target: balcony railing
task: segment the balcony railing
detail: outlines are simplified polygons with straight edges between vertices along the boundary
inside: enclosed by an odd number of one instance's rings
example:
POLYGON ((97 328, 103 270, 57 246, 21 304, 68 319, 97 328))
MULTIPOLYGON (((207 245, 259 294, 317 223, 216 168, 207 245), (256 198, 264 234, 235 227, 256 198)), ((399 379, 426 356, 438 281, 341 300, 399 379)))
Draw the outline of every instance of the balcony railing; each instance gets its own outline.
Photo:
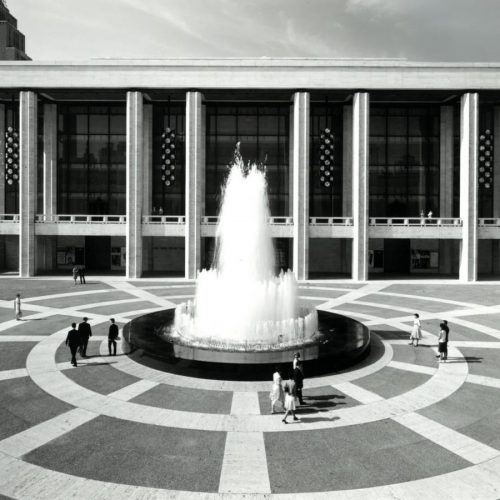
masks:
POLYGON ((477 224, 481 227, 500 227, 500 218, 480 218, 477 224))
POLYGON ((142 222, 145 224, 185 224, 185 216, 154 215, 142 216, 142 222))
POLYGON ((38 214, 35 218, 35 222, 40 223, 53 223, 86 224, 126 224, 126 216, 122 215, 68 215, 60 214, 52 215, 38 214))
POLYGON ((353 226, 353 221, 352 217, 310 217, 309 221, 310 225, 319 226, 353 226))
POLYGON ((18 223, 20 219, 20 218, 19 214, 0 214, 0 223, 11 223, 13 222, 18 223))
MULTIPOLYGON (((284 216, 280 217, 269 217, 268 222, 272 225, 293 225, 293 217, 284 216)), ((219 216, 205 216, 201 218, 203 224, 214 225, 218 224, 219 216)))
POLYGON ((459 218, 369 218, 369 226, 436 226, 440 227, 444 226, 449 227, 458 227, 462 226, 462 220, 459 218))

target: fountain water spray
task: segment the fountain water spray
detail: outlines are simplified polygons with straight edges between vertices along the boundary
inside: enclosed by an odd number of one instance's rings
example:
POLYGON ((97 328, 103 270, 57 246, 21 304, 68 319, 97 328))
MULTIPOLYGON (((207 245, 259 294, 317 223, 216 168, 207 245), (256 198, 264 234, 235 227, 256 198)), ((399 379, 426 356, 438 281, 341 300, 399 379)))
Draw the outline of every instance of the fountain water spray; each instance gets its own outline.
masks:
POLYGON ((204 270, 199 274, 194 302, 183 303, 176 307, 173 332, 189 342, 229 347, 251 345, 277 346, 302 344, 316 332, 318 327, 317 310, 299 311, 297 303, 297 283, 291 270, 275 275, 275 262, 273 246, 268 224, 269 212, 265 172, 254 164, 246 167, 241 156, 238 143, 223 194, 223 200, 216 232, 216 249, 214 266, 209 270, 204 270))

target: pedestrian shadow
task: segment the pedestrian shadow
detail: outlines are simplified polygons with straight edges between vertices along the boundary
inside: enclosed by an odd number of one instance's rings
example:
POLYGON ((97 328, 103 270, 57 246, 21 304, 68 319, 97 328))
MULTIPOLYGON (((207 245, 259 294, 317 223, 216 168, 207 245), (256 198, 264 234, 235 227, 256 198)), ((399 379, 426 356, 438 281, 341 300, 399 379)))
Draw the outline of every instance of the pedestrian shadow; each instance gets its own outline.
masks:
POLYGON ((448 357, 446 361, 446 363, 482 363, 483 358, 481 357, 469 356, 466 356, 462 357, 448 357))
POLYGON ((333 416, 329 417, 301 417, 300 422, 306 424, 310 423, 323 422, 332 422, 338 420, 340 420, 340 417, 336 416, 333 416))
POLYGON ((115 362, 98 362, 92 363, 94 362, 88 363, 87 363, 80 361, 79 363, 78 361, 78 366, 94 366, 111 365, 117 363, 115 362))

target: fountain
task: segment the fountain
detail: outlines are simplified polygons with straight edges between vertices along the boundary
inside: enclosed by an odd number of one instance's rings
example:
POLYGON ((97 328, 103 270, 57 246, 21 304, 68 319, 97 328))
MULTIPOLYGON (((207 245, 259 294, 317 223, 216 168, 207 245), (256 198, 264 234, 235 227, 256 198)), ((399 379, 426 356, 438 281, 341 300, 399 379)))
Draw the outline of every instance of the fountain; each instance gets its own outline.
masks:
POLYGON ((238 143, 226 183, 216 233, 216 247, 214 263, 210 269, 201 271, 197 280, 194 300, 179 304, 176 308, 147 315, 135 319, 124 328, 124 337, 132 346, 139 347, 152 356, 177 363, 181 360, 205 364, 209 363, 224 364, 241 372, 241 365, 264 365, 290 362, 294 352, 300 351, 304 362, 314 362, 315 367, 324 366, 329 370, 361 356, 369 345, 369 331, 364 325, 349 318, 332 313, 299 307, 296 280, 292 271, 281 272, 276 277, 274 251, 268 223, 269 212, 265 171, 256 165, 244 165, 238 143))

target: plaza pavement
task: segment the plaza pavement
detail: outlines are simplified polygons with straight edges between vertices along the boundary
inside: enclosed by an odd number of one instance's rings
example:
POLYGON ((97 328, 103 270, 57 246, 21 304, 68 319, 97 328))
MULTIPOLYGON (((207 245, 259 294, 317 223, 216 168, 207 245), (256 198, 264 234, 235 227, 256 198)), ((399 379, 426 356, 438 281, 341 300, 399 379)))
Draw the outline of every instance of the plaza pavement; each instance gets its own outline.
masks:
POLYGON ((193 284, 180 279, 127 281, 116 277, 89 279, 87 285, 73 285, 72 279, 50 278, 17 279, 0 277, 0 498, 41 499, 235 499, 244 498, 301 499, 500 499, 500 284, 492 282, 467 285, 437 281, 385 282, 313 281, 300 284, 301 303, 351 316, 369 325, 374 337, 369 357, 347 370, 305 380, 306 407, 298 409, 299 423, 282 424, 280 415, 270 415, 268 392, 272 383, 219 380, 186 375, 138 352, 107 357, 108 317, 115 317, 120 327, 133 317, 181 302, 193 295, 193 284), (73 369, 64 342, 70 323, 88 315, 94 332, 88 348, 89 357, 73 369), (449 362, 439 364, 435 357, 439 320, 447 319, 451 328, 449 362), (407 344, 414 311, 420 314, 425 337, 418 349, 407 344), (22 293, 24 321, 14 320, 13 299, 17 292, 22 293))

